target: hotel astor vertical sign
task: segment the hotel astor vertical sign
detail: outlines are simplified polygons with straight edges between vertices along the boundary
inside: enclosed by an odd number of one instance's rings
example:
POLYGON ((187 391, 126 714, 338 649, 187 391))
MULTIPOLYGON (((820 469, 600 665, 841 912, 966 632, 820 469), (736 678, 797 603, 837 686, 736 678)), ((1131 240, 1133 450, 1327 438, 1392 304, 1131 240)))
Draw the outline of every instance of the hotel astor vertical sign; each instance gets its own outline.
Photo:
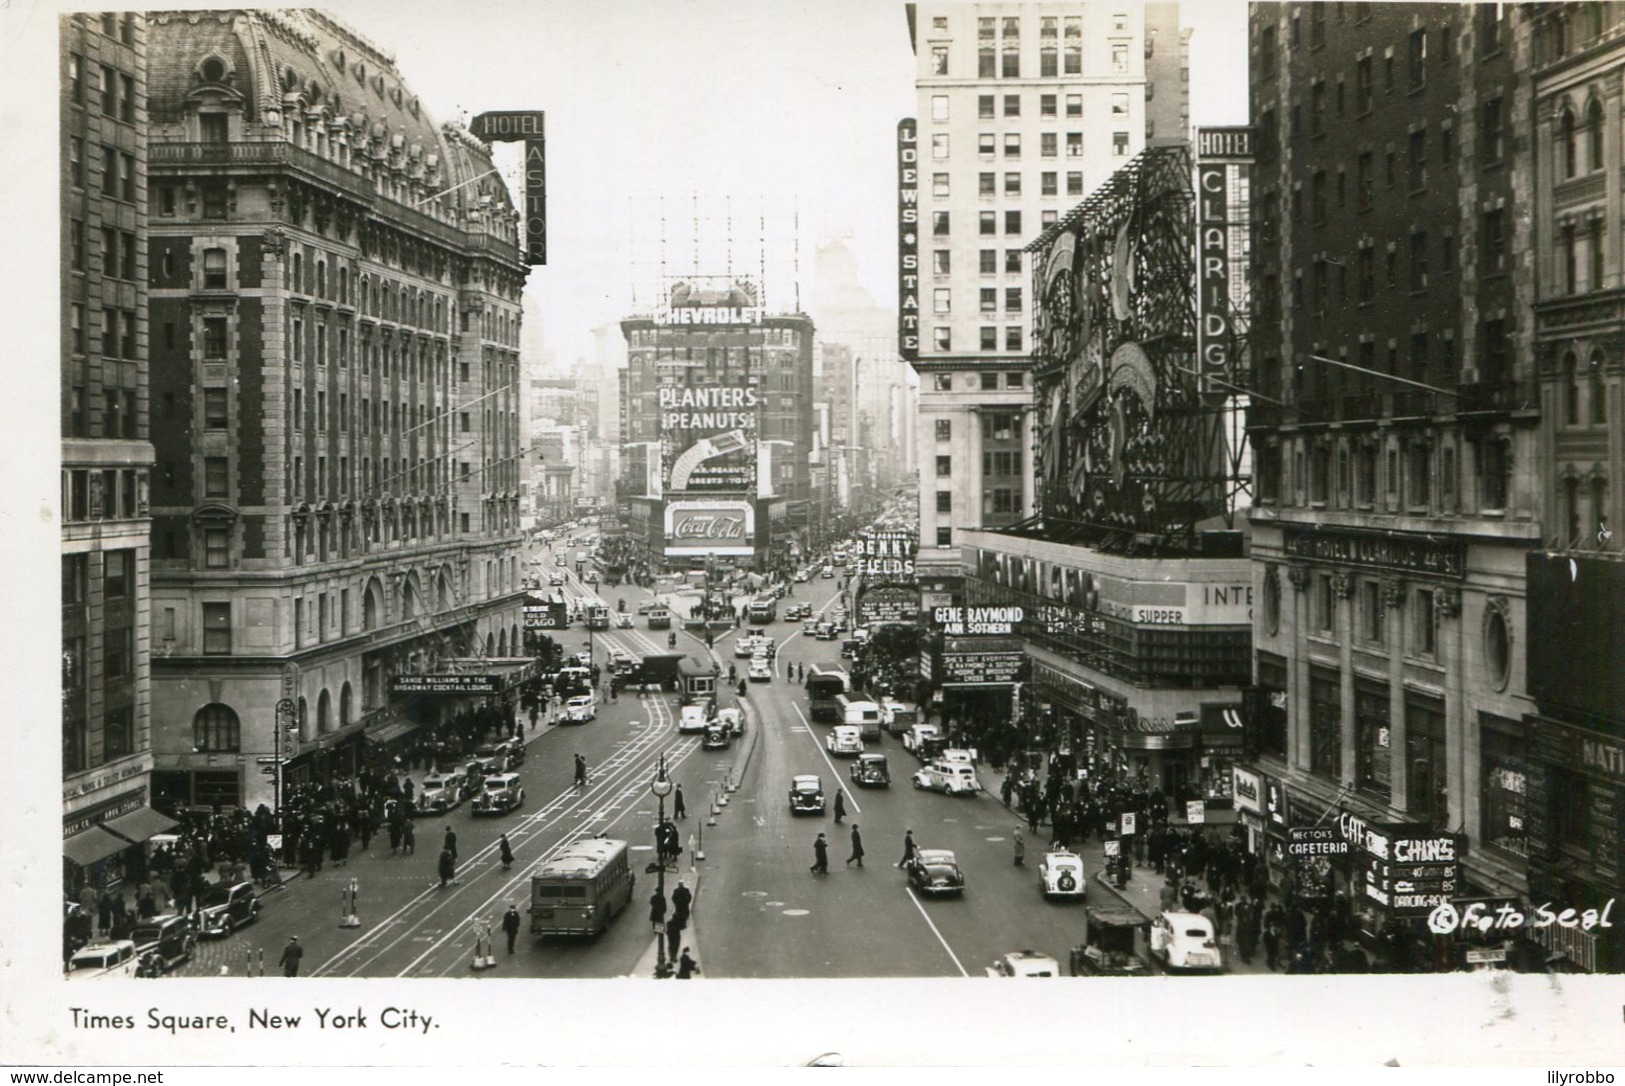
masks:
POLYGON ((899 243, 899 354, 904 361, 917 361, 919 344, 918 165, 917 126, 914 118, 905 118, 898 123, 898 221, 899 243))
POLYGON ((522 141, 524 145, 524 186, 525 262, 531 266, 546 265, 545 113, 541 111, 496 111, 483 113, 473 119, 471 130, 474 135, 488 142, 505 142, 522 141))

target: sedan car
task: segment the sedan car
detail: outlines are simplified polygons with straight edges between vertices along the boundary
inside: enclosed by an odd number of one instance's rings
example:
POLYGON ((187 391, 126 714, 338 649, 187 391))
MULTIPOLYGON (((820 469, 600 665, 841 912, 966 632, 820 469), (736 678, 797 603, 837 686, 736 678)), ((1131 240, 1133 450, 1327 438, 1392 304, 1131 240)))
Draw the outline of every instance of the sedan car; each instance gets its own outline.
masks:
POLYGON ((820 779, 814 775, 799 775, 793 777, 789 790, 789 802, 791 813, 796 814, 811 812, 823 815, 826 809, 824 795, 820 779))
POLYGON ((989 977, 1021 978, 1038 977, 1057 977, 1062 976, 1057 959, 1031 950, 1022 950, 1001 955, 986 971, 989 977))
POLYGON ((1149 941, 1152 955, 1161 960, 1169 971, 1194 971, 1221 972, 1223 968, 1222 953, 1216 941, 1213 927, 1206 917, 1196 913, 1171 911, 1162 913, 1152 924, 1149 941))
POLYGON ((803 634, 811 635, 816 633, 821 621, 814 617, 809 617, 804 620, 802 630, 803 634))
POLYGON ((755 638, 751 636, 742 636, 735 639, 735 657, 740 658, 749 658, 753 656, 756 650, 755 638))
POLYGON ((251 882, 234 883, 220 883, 211 885, 205 890, 198 916, 198 932, 202 937, 214 938, 227 936, 238 927, 257 920, 262 904, 251 882))
POLYGON ((862 754, 863 748, 861 729, 854 725, 838 725, 826 736, 826 747, 832 755, 852 757, 862 754))
POLYGON ((130 939, 123 940, 94 942, 81 948, 73 954, 68 963, 69 977, 77 978, 133 975, 137 953, 135 943, 130 939))
POLYGON ((627 629, 633 628, 633 616, 626 613, 617 613, 614 617, 614 623, 616 628, 627 629))
POLYGON ((191 958, 196 942, 196 931, 190 917, 170 914, 151 917, 137 923, 131 935, 139 957, 151 953, 156 955, 162 969, 166 971, 191 958))
POLYGON ((744 732, 744 721, 742 710, 736 707, 730 707, 719 710, 717 714, 717 722, 726 728, 732 736, 741 736, 744 732))
POLYGON ((890 780, 888 763, 885 755, 878 753, 860 753, 851 768, 850 775, 854 784, 863 787, 889 787, 890 780))
POLYGON ((1046 898, 1053 898, 1082 900, 1086 895, 1087 887, 1083 862, 1077 854, 1063 850, 1046 852, 1039 866, 1041 889, 1046 898))
POLYGON ((491 775, 484 779, 482 792, 473 800, 472 815, 498 815, 510 812, 523 804, 525 794, 518 774, 509 772, 491 775))
POLYGON ((829 566, 824 566, 819 574, 822 579, 833 579, 835 575, 833 568, 829 566))
POLYGON ((794 576, 794 581, 797 583, 806 583, 809 579, 808 570, 802 569, 797 571, 794 576))
POLYGON ((720 750, 728 748, 730 741, 730 730, 719 722, 714 722, 706 731, 701 745, 704 750, 720 750))
POLYGON ((596 711, 595 700, 592 695, 577 695, 568 699, 564 704, 562 712, 562 722, 567 723, 584 723, 596 719, 596 711))
POLYGON ((771 665, 765 657, 754 657, 750 664, 747 676, 751 682, 764 682, 771 681, 772 677, 771 665))
POLYGON ((910 887, 921 894, 943 894, 962 895, 965 887, 964 877, 953 852, 945 849, 919 849, 905 867, 910 887))
POLYGON ((655 600, 644 600, 637 605, 636 614, 640 616, 644 616, 660 605, 655 600))

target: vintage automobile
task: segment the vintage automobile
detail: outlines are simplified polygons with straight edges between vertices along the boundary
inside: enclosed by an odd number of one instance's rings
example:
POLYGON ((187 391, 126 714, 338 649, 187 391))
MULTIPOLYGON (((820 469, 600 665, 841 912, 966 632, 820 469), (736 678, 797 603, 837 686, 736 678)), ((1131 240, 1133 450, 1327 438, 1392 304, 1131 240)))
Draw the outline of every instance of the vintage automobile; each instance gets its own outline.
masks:
POLYGON ((438 771, 428 775, 422 783, 415 801, 416 810, 421 814, 440 814, 452 810, 462 802, 462 773, 458 771, 438 771))
POLYGON ((823 816, 826 809, 824 794, 820 779, 814 775, 797 775, 792 778, 788 796, 790 809, 793 814, 813 812, 823 816))
POLYGON ((808 617, 803 622, 802 633, 808 635, 815 635, 821 623, 816 617, 808 617))
POLYGON ((1057 977, 1062 975, 1058 961, 1052 957, 1030 950, 1003 953, 986 971, 987 976, 1006 978, 1057 977))
MULTIPOLYGON (((553 587, 559 587, 564 585, 566 579, 564 574, 556 571, 549 575, 549 584, 553 587)), ((562 564, 562 555, 559 563, 562 564)))
POLYGON ((953 852, 945 849, 918 849, 915 855, 904 868, 910 887, 921 894, 943 894, 962 895, 965 887, 964 877, 953 852))
POLYGON ((741 709, 737 707, 721 708, 717 714, 717 722, 722 725, 734 736, 742 736, 744 732, 744 717, 741 709))
POLYGON ((974 795, 980 791, 980 785, 973 768, 969 764, 937 760, 929 763, 913 775, 913 782, 916 788, 941 792, 947 795, 974 795))
POLYGON ((862 787, 888 787, 890 782, 889 770, 886 755, 877 753, 864 753, 859 755, 849 771, 853 783, 862 787))
POLYGON ((1211 923, 1201 914, 1166 910, 1152 922, 1149 940, 1151 952, 1170 971, 1190 972, 1194 971, 1219 972, 1223 971, 1223 958, 1211 923))
POLYGON ((835 575, 832 567, 827 565, 821 568, 820 577, 823 579, 833 579, 835 575))
POLYGON ((590 570, 585 574, 584 583, 591 585, 597 585, 599 582, 599 577, 596 571, 590 570))
POLYGON ((509 770, 514 769, 523 764, 525 759, 525 745, 517 739, 509 739, 496 744, 497 750, 504 755, 506 760, 503 770, 509 770))
POLYGON ((854 725, 836 725, 826 737, 826 747, 832 755, 847 757, 861 755, 863 751, 863 743, 861 729, 854 725))
POLYGON ((696 704, 681 705, 678 722, 678 733, 703 733, 708 729, 711 719, 707 706, 696 704))
POLYGON ((847 638, 842 641, 839 655, 843 658, 855 658, 860 643, 857 639, 851 638, 847 638))
POLYGON ((94 942, 82 947, 71 956, 68 963, 69 977, 76 979, 95 977, 133 976, 137 954, 136 944, 130 939, 124 940, 94 942))
POLYGON ((750 682, 766 682, 771 681, 772 677, 771 665, 765 656, 752 657, 747 676, 750 682))
POLYGON ((487 776, 483 782, 483 788, 472 804, 472 815, 498 815, 510 812, 523 804, 525 794, 518 773, 507 772, 487 776))
POLYGON ((702 749, 713 750, 727 749, 730 742, 730 733, 728 728, 719 721, 714 721, 707 729, 702 744, 702 749))
POLYGON ((166 914, 139 921, 133 929, 131 935, 138 957, 155 952, 162 969, 166 971, 191 958, 196 942, 196 930, 191 918, 173 914, 166 914))
POLYGON ((1088 905, 1085 910, 1085 943, 1073 947, 1070 957, 1071 975, 1150 976, 1154 973, 1145 956, 1150 922, 1136 910, 1122 905, 1088 905))
POLYGON ((828 621, 820 621, 815 628, 815 635, 816 639, 823 641, 833 640, 835 636, 835 628, 834 624, 828 621))
POLYGON ((960 763, 967 765, 975 765, 975 758, 973 752, 969 750, 954 748, 942 749, 936 756, 936 760, 960 763))
POLYGON ((229 935, 238 927, 251 923, 257 919, 261 908, 261 902, 251 882, 228 883, 222 882, 208 886, 203 895, 198 915, 198 934, 203 937, 215 938, 229 935))
POLYGON ((918 754, 918 749, 927 738, 941 738, 941 731, 939 725, 929 724, 916 724, 903 734, 903 745, 906 749, 918 754))
POLYGON ((1086 897, 1087 886, 1082 858, 1069 850, 1046 851, 1039 865, 1041 890, 1045 897, 1053 899, 1081 900, 1086 897))
POLYGON ((476 747, 472 759, 485 767, 482 776, 507 771, 512 757, 512 747, 517 746, 511 739, 498 743, 485 743, 476 747))
POLYGON ((749 659, 755 654, 757 646, 755 637, 743 635, 735 639, 735 648, 734 653, 736 658, 749 659))
POLYGON ((584 723, 596 719, 596 709, 595 700, 592 695, 577 695, 568 699, 564 704, 562 712, 562 723, 584 723))
POLYGON ((806 583, 809 579, 809 574, 807 570, 803 569, 796 570, 794 577, 794 581, 797 583, 806 583))
POLYGON ((614 617, 614 623, 617 628, 628 629, 633 628, 633 616, 626 613, 617 613, 614 617))

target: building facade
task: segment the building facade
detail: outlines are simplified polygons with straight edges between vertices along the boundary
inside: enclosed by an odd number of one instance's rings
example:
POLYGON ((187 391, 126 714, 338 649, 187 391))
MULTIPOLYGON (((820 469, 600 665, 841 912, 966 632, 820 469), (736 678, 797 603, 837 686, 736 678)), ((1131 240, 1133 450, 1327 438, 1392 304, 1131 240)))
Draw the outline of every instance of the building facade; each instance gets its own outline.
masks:
POLYGON ((1367 826, 1452 839, 1461 876, 1422 882, 1413 895, 1362 882, 1353 862, 1341 875, 1367 932, 1410 921, 1450 893, 1518 894, 1526 890, 1526 847, 1497 792, 1513 780, 1496 770, 1517 746, 1531 704, 1525 681, 1526 554, 1540 542, 1547 480, 1539 466, 1542 402, 1529 312, 1535 293, 1528 224, 1534 206, 1528 25, 1512 5, 1258 4, 1251 8, 1251 117, 1259 143, 1253 190, 1255 311, 1250 429, 1258 477, 1253 511, 1254 665, 1261 694, 1255 783, 1273 802, 1250 823, 1277 868, 1289 829, 1331 821, 1361 855, 1367 826))
POLYGON ((519 357, 521 264, 514 210, 484 144, 456 126, 436 126, 384 51, 319 11, 180 11, 149 15, 152 238, 148 268, 156 458, 153 486, 154 789, 176 805, 275 805, 277 786, 355 772, 367 755, 362 739, 415 726, 392 687, 399 675, 436 672, 442 660, 518 654, 519 636, 519 357))
POLYGON ((149 484, 154 452, 149 437, 149 364, 147 308, 147 25, 141 14, 67 15, 59 23, 61 71, 61 398, 62 726, 65 886, 71 893, 83 879, 96 886, 121 877, 129 850, 166 824, 150 809, 151 734, 149 484))
POLYGON ((921 379, 916 429, 920 518, 919 572, 926 584, 951 589, 960 570, 958 530, 1012 525, 1033 514, 1031 348, 1032 308, 1023 250, 1027 242, 1144 148, 1149 137, 1183 137, 1188 119, 1187 40, 1178 25, 1178 5, 986 3, 908 5, 910 32, 916 60, 918 209, 917 356, 910 359, 921 379))
POLYGON ((625 387, 623 501, 629 501, 628 522, 650 568, 689 569, 712 557, 743 569, 785 569, 805 545, 812 495, 814 323, 805 315, 765 313, 757 303, 753 284, 739 282, 711 290, 687 282, 673 285, 665 309, 621 321, 628 354, 625 387))

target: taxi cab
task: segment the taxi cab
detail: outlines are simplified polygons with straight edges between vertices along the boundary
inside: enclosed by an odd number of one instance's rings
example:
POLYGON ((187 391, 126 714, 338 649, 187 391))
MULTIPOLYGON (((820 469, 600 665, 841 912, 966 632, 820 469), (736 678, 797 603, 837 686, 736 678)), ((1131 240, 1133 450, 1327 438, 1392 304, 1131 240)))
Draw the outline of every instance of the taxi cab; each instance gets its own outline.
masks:
POLYGON ((1163 913, 1153 921, 1148 942, 1153 956, 1161 960, 1169 971, 1192 971, 1221 972, 1223 968, 1222 953, 1217 943, 1212 924, 1202 914, 1174 911, 1163 913))
POLYGON ((1031 950, 1022 950, 1001 955, 986 971, 987 976, 1007 978, 1057 977, 1062 976, 1057 959, 1031 950))
POLYGON ((857 756, 863 753, 863 743, 860 728, 854 725, 837 725, 826 738, 826 744, 830 753, 837 756, 857 756))
POLYGON ((1039 867, 1041 890, 1046 898, 1081 900, 1086 896, 1086 882, 1083 861, 1077 854, 1064 850, 1046 851, 1039 867))
POLYGON ((483 791, 473 800, 472 815, 498 815, 510 812, 523 804, 525 795, 518 773, 507 772, 488 776, 484 780, 483 791))

